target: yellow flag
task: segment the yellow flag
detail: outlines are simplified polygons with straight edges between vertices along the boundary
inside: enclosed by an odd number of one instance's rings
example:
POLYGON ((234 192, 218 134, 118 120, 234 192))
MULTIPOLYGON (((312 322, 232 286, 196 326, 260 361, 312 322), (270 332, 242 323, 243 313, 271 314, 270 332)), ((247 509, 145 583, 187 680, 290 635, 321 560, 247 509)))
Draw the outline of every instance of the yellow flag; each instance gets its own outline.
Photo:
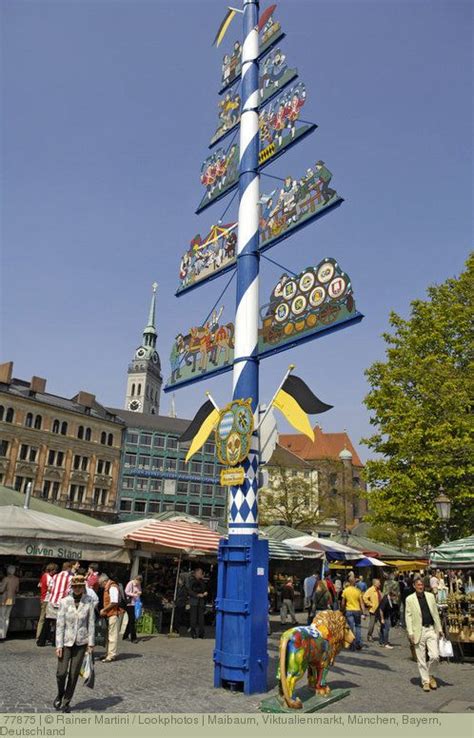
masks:
POLYGON ((209 400, 201 407, 189 427, 183 434, 179 440, 182 443, 192 438, 191 444, 184 461, 188 462, 191 457, 202 447, 215 427, 219 419, 219 412, 209 400))
POLYGON ((293 396, 281 389, 277 394, 273 402, 274 406, 281 411, 291 425, 296 429, 308 437, 314 442, 314 433, 307 415, 293 396))

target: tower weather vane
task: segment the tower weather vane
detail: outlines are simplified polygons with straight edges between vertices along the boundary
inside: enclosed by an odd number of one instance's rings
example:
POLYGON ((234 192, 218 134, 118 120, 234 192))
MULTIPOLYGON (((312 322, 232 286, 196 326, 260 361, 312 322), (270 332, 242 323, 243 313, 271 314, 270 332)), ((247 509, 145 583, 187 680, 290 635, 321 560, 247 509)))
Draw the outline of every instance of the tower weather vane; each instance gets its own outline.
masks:
MULTIPOLYGON (((237 275, 235 322, 219 323, 222 308, 215 312, 223 293, 218 298, 205 321, 177 335, 171 353, 172 372, 165 393, 226 371, 233 371, 233 400, 220 410, 210 395, 179 441, 191 443, 186 462, 199 450, 214 430, 219 458, 229 466, 221 483, 229 485, 228 539, 221 539, 216 607, 217 614, 214 683, 215 687, 241 682, 246 693, 267 691, 267 618, 261 603, 267 601, 268 563, 268 541, 258 536, 259 442, 259 360, 363 320, 355 308, 351 281, 335 259, 327 257, 297 274, 292 270, 282 275, 272 292, 268 303, 259 309, 259 270, 261 253, 340 206, 343 200, 330 185, 333 175, 323 160, 312 154, 311 165, 299 179, 287 174, 280 189, 260 195, 260 171, 316 130, 316 124, 299 121, 301 108, 306 102, 306 86, 301 82, 289 86, 299 74, 296 69, 287 70, 281 50, 271 51, 285 36, 278 21, 274 19, 275 4, 264 10, 259 20, 258 0, 243 0, 243 11, 230 7, 213 42, 219 47, 237 11, 243 15, 243 42, 236 41, 231 52, 224 55, 220 94, 229 94, 221 108, 221 125, 211 141, 213 152, 203 163, 200 176, 205 192, 196 212, 206 210, 238 186, 239 200, 237 220, 221 225, 227 211, 208 228, 208 237, 196 236, 180 262, 180 285, 176 294, 180 296, 231 270, 237 275), (225 148, 213 148, 231 130, 239 130, 239 141, 225 148)), ((292 375, 292 364, 268 407, 276 406, 297 429, 314 439, 308 414, 323 412, 333 407, 320 401, 301 378, 292 375)))

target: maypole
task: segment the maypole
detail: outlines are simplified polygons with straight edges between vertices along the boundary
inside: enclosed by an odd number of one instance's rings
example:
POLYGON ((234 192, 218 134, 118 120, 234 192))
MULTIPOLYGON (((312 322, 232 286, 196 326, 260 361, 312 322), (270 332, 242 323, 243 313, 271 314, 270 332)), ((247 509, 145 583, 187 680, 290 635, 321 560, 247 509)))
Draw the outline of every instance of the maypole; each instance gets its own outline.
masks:
MULTIPOLYGON (((259 453, 258 430, 252 436, 250 452, 244 463, 245 479, 241 486, 231 488, 229 498, 229 539, 220 543, 217 605, 214 686, 241 685, 246 693, 263 692, 267 687, 267 618, 268 542, 258 539, 258 482, 259 453)), ((258 0, 244 0, 241 93, 242 104, 240 130, 239 193, 235 343, 233 369, 233 400, 251 399, 251 408, 258 422, 259 380, 258 339, 259 275, 259 120, 258 115, 259 93, 259 71, 258 0)))

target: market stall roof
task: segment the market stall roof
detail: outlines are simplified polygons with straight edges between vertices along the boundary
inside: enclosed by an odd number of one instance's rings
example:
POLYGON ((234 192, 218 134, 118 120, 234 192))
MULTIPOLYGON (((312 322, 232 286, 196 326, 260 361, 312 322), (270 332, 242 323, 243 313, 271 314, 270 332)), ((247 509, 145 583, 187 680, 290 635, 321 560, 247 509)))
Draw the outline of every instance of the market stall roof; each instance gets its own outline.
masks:
POLYGON ((286 540, 292 538, 297 538, 305 535, 305 531, 295 529, 291 527, 283 525, 271 525, 262 527, 261 530, 266 536, 275 540, 286 540))
MULTIPOLYGON (((381 557, 385 560, 391 560, 393 559, 406 561, 418 559, 419 558, 416 554, 403 552, 387 544, 379 542, 363 536, 355 535, 351 533, 347 541, 347 544, 361 552, 366 556, 376 558, 381 557)), ((333 539, 341 543, 341 535, 335 535, 333 539)))
POLYGON ((319 538, 315 536, 307 535, 298 537, 289 538, 284 542, 293 547, 302 547, 322 552, 327 558, 335 560, 336 559, 341 560, 358 559, 362 558, 361 552, 357 550, 336 542, 330 538, 319 538))
MULTIPOLYGON (((31 496, 29 505, 29 509, 61 518, 78 522, 96 527, 103 526, 103 521, 101 521, 69 509, 53 504, 41 499, 31 496)), ((0 485, 0 508, 7 505, 13 505, 23 509, 25 502, 25 494, 19 492, 10 488, 0 485)), ((0 518, 2 514, 0 511, 0 518)))
POLYGON ((71 520, 67 521, 60 517, 39 512, 34 510, 11 505, 0 508, 0 555, 39 556, 50 558, 102 561, 129 563, 130 559, 122 541, 118 541, 99 528, 71 520))
POLYGON ((474 535, 466 538, 456 540, 445 543, 430 552, 430 565, 441 567, 466 568, 474 568, 474 535))
POLYGON ((125 535, 124 541, 141 544, 148 548, 155 549, 162 552, 194 554, 216 553, 221 536, 203 524, 189 522, 184 520, 166 521, 158 521, 154 520, 125 535))
POLYGON ((368 567, 372 566, 379 567, 393 567, 393 564, 388 564, 385 562, 375 558, 371 557, 365 557, 355 562, 355 567, 368 567))

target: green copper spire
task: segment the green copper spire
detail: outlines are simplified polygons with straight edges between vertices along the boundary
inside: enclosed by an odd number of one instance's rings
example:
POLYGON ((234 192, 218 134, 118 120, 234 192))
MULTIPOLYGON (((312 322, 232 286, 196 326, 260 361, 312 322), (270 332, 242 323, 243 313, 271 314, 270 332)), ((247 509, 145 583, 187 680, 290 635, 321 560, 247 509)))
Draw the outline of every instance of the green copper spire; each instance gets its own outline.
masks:
POLYGON ((152 286, 153 291, 148 320, 148 322, 143 332, 144 340, 144 346, 150 346, 155 347, 157 335, 155 324, 156 291, 157 291, 158 284, 155 281, 152 286))

